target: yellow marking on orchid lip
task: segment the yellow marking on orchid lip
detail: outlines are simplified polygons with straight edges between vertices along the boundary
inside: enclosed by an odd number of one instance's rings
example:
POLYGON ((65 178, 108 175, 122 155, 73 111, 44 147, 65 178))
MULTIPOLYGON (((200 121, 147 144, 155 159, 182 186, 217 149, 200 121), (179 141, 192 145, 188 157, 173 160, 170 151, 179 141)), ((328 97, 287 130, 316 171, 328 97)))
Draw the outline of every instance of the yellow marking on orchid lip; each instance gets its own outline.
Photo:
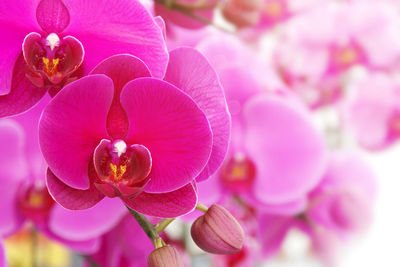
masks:
POLYGON ((114 164, 110 163, 110 167, 112 176, 113 176, 115 181, 120 181, 125 173, 127 169, 127 167, 126 165, 122 165, 118 166, 114 164))
POLYGON ((31 193, 29 196, 28 200, 29 204, 33 207, 40 207, 43 203, 43 199, 42 195, 41 195, 37 193, 31 193))
POLYGON ((236 166, 235 165, 232 169, 231 173, 233 178, 236 180, 238 180, 242 179, 245 175, 246 171, 244 167, 236 166))
POLYGON ((57 71, 57 67, 59 63, 59 58, 52 59, 51 61, 47 58, 46 57, 42 57, 42 59, 44 66, 44 72, 45 72, 50 75, 52 75, 56 73, 57 71))
POLYGON ((350 48, 346 48, 339 52, 338 57, 337 55, 337 60, 340 64, 344 65, 348 65, 353 63, 357 60, 358 56, 356 51, 354 49, 350 48))
POLYGON ((269 16, 275 18, 280 17, 283 11, 283 9, 282 4, 277 1, 271 1, 273 2, 266 3, 265 9, 265 13, 269 16))

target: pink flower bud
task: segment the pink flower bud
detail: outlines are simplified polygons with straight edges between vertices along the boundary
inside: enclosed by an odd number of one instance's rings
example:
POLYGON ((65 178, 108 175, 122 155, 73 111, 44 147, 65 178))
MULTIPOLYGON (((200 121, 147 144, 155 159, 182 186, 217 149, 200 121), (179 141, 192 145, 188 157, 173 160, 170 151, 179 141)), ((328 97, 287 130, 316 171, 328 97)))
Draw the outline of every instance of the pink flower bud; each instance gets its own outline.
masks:
POLYGON ((194 241, 200 248, 207 252, 217 254, 233 254, 239 252, 242 248, 244 241, 244 233, 242 228, 235 218, 224 208, 221 206, 214 204, 208 210, 205 215, 199 217, 193 224, 191 230, 191 234, 194 241))
POLYGON ((260 0, 229 0, 223 7, 222 12, 225 18, 229 21, 234 24, 238 27, 246 27, 254 25, 258 23, 260 19, 263 2, 260 0))
POLYGON ((168 245, 163 247, 162 247, 155 250, 149 255, 147 260, 148 264, 148 267, 184 267, 183 263, 180 257, 178 251, 173 247, 168 245))

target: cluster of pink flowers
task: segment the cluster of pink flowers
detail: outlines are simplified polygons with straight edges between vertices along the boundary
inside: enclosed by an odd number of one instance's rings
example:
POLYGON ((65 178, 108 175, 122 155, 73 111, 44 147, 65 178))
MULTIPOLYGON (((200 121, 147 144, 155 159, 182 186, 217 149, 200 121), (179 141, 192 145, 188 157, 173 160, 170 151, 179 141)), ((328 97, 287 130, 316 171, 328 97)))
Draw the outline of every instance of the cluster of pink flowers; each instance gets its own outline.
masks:
POLYGON ((293 231, 299 231, 308 238, 314 256, 327 265, 334 265, 342 245, 364 231, 372 220, 378 185, 375 173, 362 154, 379 151, 394 145, 400 137, 400 34, 400 7, 395 1, 283 0, 95 0, 5 0, 0 5, 0 32, 4 40, 0 46, 0 204, 0 236, 5 242, 5 249, 0 241, 0 267, 14 264, 8 256, 9 238, 26 229, 32 231, 32 241, 39 234, 59 243, 80 257, 83 265, 111 267, 126 266, 172 267, 189 266, 199 252, 193 250, 193 243, 208 255, 210 266, 250 267, 275 258, 293 231), (168 227, 172 223, 186 225, 178 235, 168 227), (334 117, 333 122, 325 117, 327 113, 334 117))

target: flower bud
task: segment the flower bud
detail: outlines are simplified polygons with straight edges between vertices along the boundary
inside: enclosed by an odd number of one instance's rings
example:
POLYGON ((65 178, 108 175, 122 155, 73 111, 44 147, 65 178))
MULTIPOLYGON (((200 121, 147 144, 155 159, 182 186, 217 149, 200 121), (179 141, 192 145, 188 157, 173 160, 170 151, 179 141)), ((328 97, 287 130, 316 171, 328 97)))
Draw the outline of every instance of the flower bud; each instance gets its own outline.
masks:
POLYGON ((217 254, 233 254, 240 251, 244 242, 244 233, 242 228, 235 218, 224 208, 221 206, 214 204, 209 208, 205 214, 196 219, 191 228, 191 234, 194 241, 200 248, 207 252, 217 254))
POLYGON ((262 0, 228 0, 221 10, 225 18, 229 21, 234 24, 238 27, 246 27, 254 25, 259 22, 261 16, 261 12, 263 4, 262 0))
POLYGON ((148 264, 148 267, 184 267, 183 263, 180 257, 178 251, 173 247, 168 245, 156 249, 149 255, 147 260, 148 264))

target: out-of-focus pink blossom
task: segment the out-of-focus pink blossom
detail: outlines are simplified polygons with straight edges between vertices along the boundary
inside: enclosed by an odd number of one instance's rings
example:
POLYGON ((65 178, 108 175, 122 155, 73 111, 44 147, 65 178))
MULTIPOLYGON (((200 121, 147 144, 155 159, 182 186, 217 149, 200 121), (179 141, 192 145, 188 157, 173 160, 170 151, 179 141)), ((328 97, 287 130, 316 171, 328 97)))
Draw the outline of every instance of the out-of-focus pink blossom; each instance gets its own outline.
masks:
POLYGON ((396 141, 400 136, 400 84, 398 78, 393 75, 382 73, 369 73, 365 77, 355 80, 348 85, 348 93, 341 106, 341 115, 345 128, 351 132, 360 145, 368 149, 376 150, 384 148, 396 141))
POLYGON ((109 232, 104 235, 101 239, 101 247, 96 253, 89 255, 92 260, 101 266, 114 267, 124 266, 135 267, 147 266, 147 257, 154 248, 154 245, 146 235, 142 229, 132 216, 127 215, 109 232))
POLYGON ((2 55, 0 62, 1 71, 0 82, 0 117, 8 116, 20 113, 32 107, 48 90, 51 95, 55 94, 65 85, 90 72, 94 66, 107 57, 119 53, 128 53, 133 54, 143 60, 147 65, 151 73, 156 77, 163 77, 168 58, 160 28, 139 1, 133 0, 112 1, 106 0, 93 2, 86 0, 73 1, 67 0, 37 0, 19 1, 4 1, 0 7, 1 26, 0 33, 4 41, 0 47, 2 55))
POLYGON ((2 215, 0 219, 0 236, 6 236, 16 233, 26 221, 33 223, 36 229, 42 232, 52 239, 60 242, 75 250, 85 253, 91 253, 98 249, 99 245, 98 237, 115 225, 126 211, 120 207, 112 200, 102 203, 88 210, 82 211, 70 211, 66 210, 53 201, 47 190, 45 182, 46 165, 39 150, 38 135, 38 124, 40 113, 48 100, 47 98, 30 111, 13 119, 0 119, 1 148, 0 155, 0 178, 3 185, 0 191, 2 215))
POLYGON ((400 39, 397 31, 400 21, 395 11, 388 5, 384 3, 374 3, 366 4, 357 2, 353 3, 342 2, 340 3, 328 3, 309 10, 297 16, 288 22, 281 35, 280 44, 277 48, 275 58, 277 67, 280 71, 283 78, 291 89, 297 92, 310 106, 315 107, 332 103, 343 95, 343 75, 353 66, 360 65, 366 68, 387 70, 396 66, 400 55, 400 39))
POLYGON ((145 64, 138 58, 128 55, 118 55, 108 58, 96 67, 89 76, 72 83, 56 96, 45 109, 40 124, 40 141, 43 154, 49 166, 47 184, 50 192, 57 202, 69 209, 87 209, 100 201, 105 197, 119 197, 131 208, 144 214, 162 217, 175 217, 191 211, 197 203, 197 197, 194 178, 200 181, 206 179, 217 170, 226 153, 229 138, 230 120, 223 91, 214 71, 201 54, 190 48, 182 48, 171 51, 169 63, 164 80, 153 78, 145 64))
POLYGON ((279 251, 282 243, 290 229, 296 228, 309 236, 313 249, 317 256, 329 264, 335 261, 335 256, 339 247, 340 242, 347 241, 351 237, 363 230, 371 222, 372 216, 373 204, 376 193, 376 183, 374 174, 366 162, 361 159, 359 155, 353 153, 340 151, 332 153, 330 159, 327 169, 320 184, 308 195, 308 206, 305 212, 300 213, 294 216, 276 215, 264 213, 259 217, 260 237, 262 244, 262 250, 265 257, 273 256, 279 251))
MULTIPOLYGON (((267 86, 272 83, 273 79, 264 80, 265 76, 271 77, 266 66, 264 70, 254 55, 243 59, 241 55, 249 55, 238 43, 230 45, 222 40, 215 39, 212 43, 207 41, 199 46, 217 70, 226 93, 228 104, 232 117, 232 137, 228 155, 213 181, 206 182, 217 184, 212 188, 220 188, 220 192, 231 194, 240 194, 240 197, 263 209, 274 209, 275 205, 280 212, 287 212, 303 208, 305 196, 318 184, 324 170, 325 160, 325 147, 323 139, 313 123, 310 114, 302 103, 288 91, 280 90, 267 92, 267 88, 281 89, 267 86), (223 57, 230 58, 229 66, 220 61, 223 57), (261 68, 253 69, 254 65, 261 68)), ((199 184, 200 197, 202 190, 206 191, 207 185, 199 184)))

